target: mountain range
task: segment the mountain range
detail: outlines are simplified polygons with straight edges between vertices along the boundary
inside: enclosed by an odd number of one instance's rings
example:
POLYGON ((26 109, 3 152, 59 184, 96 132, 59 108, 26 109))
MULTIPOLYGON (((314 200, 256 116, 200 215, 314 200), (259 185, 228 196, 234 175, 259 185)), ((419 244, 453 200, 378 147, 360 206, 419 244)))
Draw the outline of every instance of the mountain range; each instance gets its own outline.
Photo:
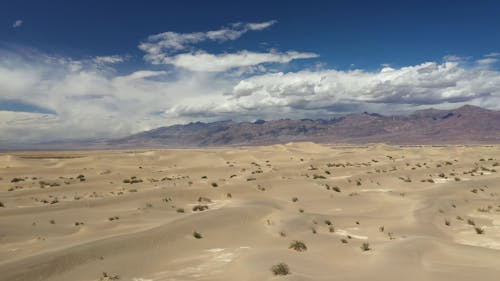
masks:
POLYGON ((177 125, 162 127, 117 139, 99 141, 100 146, 119 147, 168 147, 173 148, 235 146, 244 145, 262 145, 302 141, 311 141, 320 143, 339 144, 354 144, 381 143, 405 145, 446 144, 489 144, 500 143, 500 112, 469 105, 451 110, 426 109, 416 111, 408 115, 399 115, 387 116, 375 113, 350 114, 329 119, 304 119, 296 120, 286 119, 265 121, 247 122, 222 121, 210 123, 196 122, 183 125, 177 125))

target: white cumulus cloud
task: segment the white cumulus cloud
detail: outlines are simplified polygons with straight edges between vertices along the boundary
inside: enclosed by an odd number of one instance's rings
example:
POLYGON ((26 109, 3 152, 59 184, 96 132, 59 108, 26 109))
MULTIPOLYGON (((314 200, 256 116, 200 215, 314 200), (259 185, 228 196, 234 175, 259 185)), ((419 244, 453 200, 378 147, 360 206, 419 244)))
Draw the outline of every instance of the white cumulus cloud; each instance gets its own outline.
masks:
POLYGON ((12 24, 13 29, 14 28, 18 28, 22 26, 24 22, 22 21, 24 20, 19 20, 21 19, 17 20, 12 24))
POLYGON ((274 50, 267 52, 255 52, 244 50, 233 53, 212 54, 194 47, 195 44, 205 41, 215 41, 220 42, 236 40, 249 31, 256 31, 265 29, 276 23, 276 21, 272 21, 253 23, 235 23, 221 29, 204 32, 185 33, 167 32, 149 36, 146 42, 142 42, 138 47, 146 53, 145 60, 153 64, 160 65, 170 65, 192 71, 222 72, 234 69, 239 69, 236 73, 244 73, 253 69, 250 67, 268 63, 287 63, 296 59, 305 59, 318 57, 318 55, 313 53, 301 53, 293 51, 281 52, 274 50))
POLYGON ((177 55, 173 57, 168 57, 164 59, 164 64, 170 64, 193 71, 220 72, 227 71, 234 68, 245 67, 267 63, 287 63, 293 60, 300 59, 314 58, 319 56, 313 53, 302 53, 291 51, 283 53, 279 52, 274 52, 264 53, 245 51, 241 51, 236 53, 214 54, 210 54, 205 52, 187 53, 177 55))

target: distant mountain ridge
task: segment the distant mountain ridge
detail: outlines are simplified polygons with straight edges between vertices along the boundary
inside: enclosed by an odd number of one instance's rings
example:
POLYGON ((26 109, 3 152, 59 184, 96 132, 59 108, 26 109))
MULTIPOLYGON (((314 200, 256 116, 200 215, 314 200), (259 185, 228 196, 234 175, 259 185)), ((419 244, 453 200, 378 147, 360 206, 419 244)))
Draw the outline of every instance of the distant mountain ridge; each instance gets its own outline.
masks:
POLYGON ((286 119, 267 121, 245 122, 223 121, 208 123, 197 122, 184 125, 176 125, 154 129, 118 139, 107 140, 100 144, 116 147, 170 147, 174 148, 189 147, 208 147, 250 145, 261 145, 302 141, 312 141, 322 143, 360 144, 382 142, 389 144, 409 145, 414 144, 489 144, 500 143, 500 111, 489 110, 474 106, 467 105, 456 109, 448 110, 428 109, 416 111, 409 115, 386 116, 374 113, 351 114, 330 119, 306 119, 296 120, 286 119))

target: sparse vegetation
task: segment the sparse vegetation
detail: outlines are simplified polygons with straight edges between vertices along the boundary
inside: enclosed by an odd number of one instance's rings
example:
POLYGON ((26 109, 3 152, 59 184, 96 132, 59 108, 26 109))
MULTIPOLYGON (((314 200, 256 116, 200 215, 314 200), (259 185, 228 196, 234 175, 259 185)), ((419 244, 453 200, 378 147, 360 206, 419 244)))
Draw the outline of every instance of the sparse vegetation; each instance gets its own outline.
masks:
POLYGON ((299 252, 306 251, 307 249, 307 247, 304 242, 296 240, 290 244, 289 249, 292 249, 299 252))
POLYGON ((484 234, 484 229, 479 227, 476 227, 474 228, 477 234, 484 234))
POLYGON ((143 181, 143 180, 136 177, 137 176, 133 176, 129 179, 125 179, 124 178, 123 183, 131 184, 142 183, 143 181))
POLYGON ((194 231, 193 233, 193 237, 197 239, 199 239, 203 238, 202 234, 200 232, 194 231))
POLYGON ((272 266, 271 269, 271 270, 273 274, 278 276, 282 275, 286 275, 290 274, 290 270, 287 264, 283 263, 279 263, 277 264, 272 266))
POLYGON ((206 205, 196 205, 191 209, 194 211, 203 211, 208 209, 210 208, 206 205))
POLYGON ((368 251, 371 250, 370 246, 368 242, 363 242, 360 248, 364 251, 368 251))
POLYGON ((14 177, 16 178, 11 179, 11 183, 17 183, 18 182, 25 181, 25 179, 24 178, 20 178, 14 177))
POLYGON ((118 280, 120 279, 120 276, 117 274, 109 274, 105 272, 104 273, 103 271, 102 276, 99 280, 101 281, 105 281, 118 280))

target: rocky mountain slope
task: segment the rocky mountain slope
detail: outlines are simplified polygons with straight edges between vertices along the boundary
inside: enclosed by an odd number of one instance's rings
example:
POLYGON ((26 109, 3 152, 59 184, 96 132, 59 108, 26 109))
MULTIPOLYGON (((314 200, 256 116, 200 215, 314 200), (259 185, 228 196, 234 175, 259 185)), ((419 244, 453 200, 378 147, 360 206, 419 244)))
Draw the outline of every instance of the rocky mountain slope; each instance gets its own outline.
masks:
POLYGON ((432 109, 420 110, 405 116, 386 116, 372 113, 352 114, 327 120, 323 119, 312 120, 308 119, 296 120, 285 119, 269 121, 243 122, 224 121, 211 123, 204 123, 200 122, 163 127, 133 135, 124 138, 105 141, 106 145, 122 147, 199 147, 245 145, 255 145, 281 143, 296 141, 313 141, 323 143, 352 143, 359 144, 363 143, 384 142, 390 144, 453 144, 500 143, 500 112, 468 105, 452 110, 442 110, 432 109))

